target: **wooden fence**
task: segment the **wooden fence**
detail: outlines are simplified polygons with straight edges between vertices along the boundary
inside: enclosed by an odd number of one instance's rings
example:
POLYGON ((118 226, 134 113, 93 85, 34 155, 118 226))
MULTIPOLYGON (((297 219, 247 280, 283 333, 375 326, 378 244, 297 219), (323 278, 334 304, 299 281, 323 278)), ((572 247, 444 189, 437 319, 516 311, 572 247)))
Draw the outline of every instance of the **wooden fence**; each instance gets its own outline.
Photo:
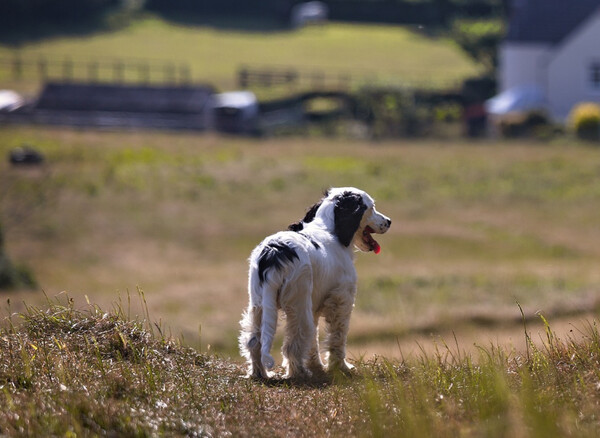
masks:
POLYGON ((352 84, 353 77, 346 73, 331 73, 323 70, 301 71, 291 68, 272 68, 268 67, 256 68, 244 66, 238 70, 237 79, 238 87, 242 89, 262 88, 270 88, 282 86, 292 89, 313 89, 317 90, 321 89, 348 90, 352 84))
POLYGON ((325 90, 346 92, 357 87, 370 86, 436 90, 460 89, 461 83, 455 80, 433 80, 422 74, 410 74, 399 72, 383 72, 364 70, 354 70, 350 72, 339 72, 323 69, 301 69, 290 67, 256 67, 242 66, 237 73, 237 86, 241 89, 259 90, 272 89, 285 90, 289 92, 300 92, 308 90, 325 90))
POLYGON ((46 57, 42 55, 27 57, 16 55, 11 57, 0 58, 0 76, 17 81, 24 80, 33 80, 44 81, 53 80, 65 82, 76 81, 122 83, 134 82, 135 83, 188 84, 192 81, 190 65, 164 62, 160 63, 146 60, 126 59, 128 60, 118 58, 86 61, 80 61, 67 57, 59 59, 46 57))
MULTIPOLYGON (((44 82, 51 81, 65 82, 150 84, 157 85, 189 85, 198 81, 193 77, 190 65, 186 63, 163 62, 128 58, 99 58, 84 61, 67 56, 53 58, 42 55, 23 55, 17 54, 0 57, 0 81, 5 80, 19 81, 24 80, 44 82)), ((448 89, 458 87, 455 81, 432 82, 422 75, 416 81, 413 74, 411 79, 406 74, 389 72, 386 74, 368 71, 338 72, 324 69, 300 69, 293 67, 258 67, 242 66, 235 74, 238 89, 261 90, 277 90, 287 93, 294 93, 311 90, 349 91, 352 87, 368 85, 395 86, 429 89, 448 89)))

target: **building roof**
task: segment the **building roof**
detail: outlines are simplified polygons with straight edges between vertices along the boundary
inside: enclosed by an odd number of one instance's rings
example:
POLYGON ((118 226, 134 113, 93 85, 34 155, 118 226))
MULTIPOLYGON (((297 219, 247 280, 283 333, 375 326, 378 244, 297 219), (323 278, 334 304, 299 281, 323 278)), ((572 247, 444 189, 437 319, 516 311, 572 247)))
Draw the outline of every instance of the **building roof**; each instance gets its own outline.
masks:
POLYGON ((589 16, 600 9, 600 0, 513 0, 511 6, 508 30, 506 40, 512 42, 547 43, 556 44, 561 41, 589 16))
POLYGON ((207 110, 209 98, 215 93, 211 86, 168 86, 101 84, 67 83, 49 83, 44 88, 38 100, 36 109, 80 111, 110 111, 140 113, 156 113, 189 114, 201 113, 207 110))

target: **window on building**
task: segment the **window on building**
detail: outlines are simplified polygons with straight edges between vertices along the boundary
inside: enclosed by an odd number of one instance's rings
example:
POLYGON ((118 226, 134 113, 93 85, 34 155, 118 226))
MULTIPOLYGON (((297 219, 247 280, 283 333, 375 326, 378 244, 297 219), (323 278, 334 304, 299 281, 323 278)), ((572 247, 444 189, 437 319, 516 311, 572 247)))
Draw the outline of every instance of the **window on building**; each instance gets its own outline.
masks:
POLYGON ((589 74, 589 81, 590 85, 593 90, 600 91, 600 62, 595 62, 590 65, 589 74))

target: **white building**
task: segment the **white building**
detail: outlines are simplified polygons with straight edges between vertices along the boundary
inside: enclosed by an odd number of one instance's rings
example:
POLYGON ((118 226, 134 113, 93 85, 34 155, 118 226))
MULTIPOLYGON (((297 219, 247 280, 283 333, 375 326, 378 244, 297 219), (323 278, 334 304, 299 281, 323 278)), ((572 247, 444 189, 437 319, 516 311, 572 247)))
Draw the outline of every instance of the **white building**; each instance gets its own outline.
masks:
POLYGON ((533 102, 526 100, 531 108, 520 109, 545 109, 555 119, 564 121, 575 104, 585 101, 600 102, 600 0, 513 0, 510 15, 507 35, 499 50, 499 86, 500 96, 513 96, 512 102, 518 100, 515 95, 522 92, 541 96, 540 102, 533 102))

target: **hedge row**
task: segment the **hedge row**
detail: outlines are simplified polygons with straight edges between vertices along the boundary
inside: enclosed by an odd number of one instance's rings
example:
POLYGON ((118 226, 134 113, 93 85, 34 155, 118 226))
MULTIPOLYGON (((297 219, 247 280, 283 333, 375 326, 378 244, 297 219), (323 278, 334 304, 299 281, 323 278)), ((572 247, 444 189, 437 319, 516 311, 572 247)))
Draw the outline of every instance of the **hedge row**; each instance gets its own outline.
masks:
MULTIPOLYGON (((331 20, 434 25, 443 25, 457 17, 493 17, 501 15, 506 9, 507 0, 322 0, 328 5, 331 20)), ((130 3, 126 0, 0 0, 0 25, 11 27, 38 22, 57 23, 62 24, 66 22, 78 23, 83 19, 99 17, 108 10, 130 3)), ((143 8, 168 15, 191 14, 196 16, 225 15, 261 17, 287 20, 292 7, 301 1, 295 0, 146 0, 139 3, 143 8)))
POLYGON ((4 26, 17 26, 21 24, 41 21, 58 23, 71 22, 77 22, 82 19, 88 19, 98 15, 110 8, 116 7, 121 4, 121 0, 0 0, 0 24, 4 26))

